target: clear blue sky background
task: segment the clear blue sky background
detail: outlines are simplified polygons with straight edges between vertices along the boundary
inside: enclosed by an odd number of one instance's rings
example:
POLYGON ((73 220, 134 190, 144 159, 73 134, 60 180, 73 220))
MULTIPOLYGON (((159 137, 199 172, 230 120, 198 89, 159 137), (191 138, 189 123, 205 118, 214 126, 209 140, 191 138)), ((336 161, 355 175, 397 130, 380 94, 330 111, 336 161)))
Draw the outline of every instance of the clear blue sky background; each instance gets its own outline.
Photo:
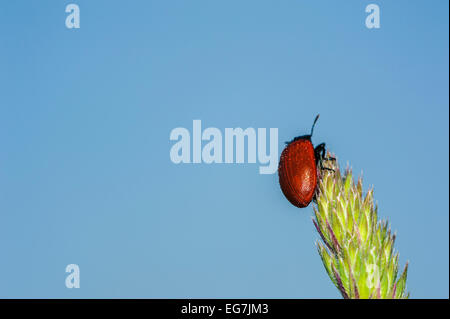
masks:
POLYGON ((318 237, 311 222, 312 208, 296 209, 285 200, 279 188, 277 175, 259 175, 257 164, 229 165, 175 165, 169 159, 169 131, 178 126, 191 128, 193 119, 201 119, 204 127, 279 127, 279 152, 287 139, 308 132, 315 114, 322 114, 314 135, 314 143, 325 141, 344 167, 348 161, 356 173, 363 171, 366 188, 374 184, 381 217, 387 217, 398 234, 396 246, 400 253, 402 266, 410 260, 408 285, 413 298, 449 297, 449 84, 448 1, 292 1, 183 1, 75 1, 81 8, 81 30, 70 30, 65 27, 65 7, 71 1, 1 1, 0 13, 0 297, 78 298, 83 297, 219 297, 330 298, 341 297, 325 273, 314 244, 318 237), (370 30, 365 27, 365 6, 371 2, 381 5, 381 30, 370 30), (65 288, 65 267, 72 262, 81 267, 81 289, 65 288))

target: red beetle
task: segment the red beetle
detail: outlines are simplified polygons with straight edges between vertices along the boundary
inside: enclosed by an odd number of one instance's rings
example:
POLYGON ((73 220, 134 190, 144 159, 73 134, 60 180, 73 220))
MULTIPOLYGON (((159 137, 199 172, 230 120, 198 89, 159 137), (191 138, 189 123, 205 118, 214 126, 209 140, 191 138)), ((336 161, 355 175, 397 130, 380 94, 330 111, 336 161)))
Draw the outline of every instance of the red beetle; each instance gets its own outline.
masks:
MULTIPOLYGON (((325 143, 321 143, 314 148, 311 139, 315 125, 320 115, 317 115, 312 126, 310 134, 296 137, 291 141, 286 143, 287 145, 283 151, 280 158, 278 170, 280 187, 286 198, 295 206, 300 208, 307 207, 312 200, 314 196, 317 185, 318 177, 318 172, 317 167, 327 169, 322 166, 322 161, 325 160, 325 143)), ((329 159, 334 161, 334 158, 329 159)))

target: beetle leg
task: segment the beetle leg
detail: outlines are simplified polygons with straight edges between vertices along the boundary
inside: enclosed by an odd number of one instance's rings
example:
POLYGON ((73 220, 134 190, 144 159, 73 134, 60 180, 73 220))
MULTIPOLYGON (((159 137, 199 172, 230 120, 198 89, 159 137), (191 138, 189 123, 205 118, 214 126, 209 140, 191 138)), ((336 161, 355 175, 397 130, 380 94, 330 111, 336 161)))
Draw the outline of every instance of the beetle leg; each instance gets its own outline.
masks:
POLYGON ((324 160, 325 154, 325 143, 320 143, 322 144, 317 145, 314 150, 316 161, 318 164, 323 158, 324 160))
POLYGON ((316 165, 322 170, 326 170, 334 172, 336 170, 329 168, 325 167, 323 164, 324 161, 330 161, 328 160, 335 161, 336 161, 336 158, 332 157, 325 157, 326 153, 325 143, 320 143, 322 144, 317 145, 314 150, 316 161, 316 165))
POLYGON ((322 143, 318 145, 314 148, 316 159, 324 160, 326 161, 330 160, 332 161, 336 161, 336 158, 334 157, 325 157, 326 153, 325 143, 322 143))

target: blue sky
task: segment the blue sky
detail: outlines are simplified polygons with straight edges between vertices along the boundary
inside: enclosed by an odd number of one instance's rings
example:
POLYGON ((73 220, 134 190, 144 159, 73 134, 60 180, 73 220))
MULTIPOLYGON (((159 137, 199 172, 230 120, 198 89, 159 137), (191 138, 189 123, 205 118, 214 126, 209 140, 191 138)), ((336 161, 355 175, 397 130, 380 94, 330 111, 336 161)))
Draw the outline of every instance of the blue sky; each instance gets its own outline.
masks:
POLYGON ((170 131, 178 126, 192 130, 192 121, 199 118, 205 127, 278 128, 280 153, 284 142, 309 131, 314 116, 320 112, 313 143, 325 142, 344 167, 348 162, 356 173, 363 171, 366 189, 373 184, 381 218, 388 218, 396 233, 401 265, 410 260, 408 286, 413 298, 449 298, 449 188, 448 1, 323 1, 208 1, 204 0, 186 1, 20 1, 3 1, 0 5, 0 253, 0 297, 52 298, 169 297, 339 298, 322 265, 314 244, 318 237, 311 222, 312 208, 296 209, 284 198, 278 185, 278 175, 258 175, 258 164, 175 164, 170 161, 170 131), (371 2, 381 6, 381 29, 365 28, 365 6, 371 2), (65 5, 76 2, 81 9, 81 29, 65 28, 65 5), (79 264, 81 272, 81 289, 65 288, 66 264, 79 264))

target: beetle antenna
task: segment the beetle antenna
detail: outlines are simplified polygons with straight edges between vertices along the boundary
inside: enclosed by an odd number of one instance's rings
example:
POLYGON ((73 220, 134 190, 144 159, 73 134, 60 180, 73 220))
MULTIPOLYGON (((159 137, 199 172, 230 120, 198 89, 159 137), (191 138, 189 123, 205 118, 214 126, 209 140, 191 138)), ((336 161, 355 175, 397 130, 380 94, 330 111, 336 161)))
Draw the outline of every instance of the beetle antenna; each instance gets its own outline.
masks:
POLYGON ((310 136, 312 137, 314 129, 316 123, 319 118, 320 114, 318 114, 315 118, 315 119, 312 126, 310 136))

